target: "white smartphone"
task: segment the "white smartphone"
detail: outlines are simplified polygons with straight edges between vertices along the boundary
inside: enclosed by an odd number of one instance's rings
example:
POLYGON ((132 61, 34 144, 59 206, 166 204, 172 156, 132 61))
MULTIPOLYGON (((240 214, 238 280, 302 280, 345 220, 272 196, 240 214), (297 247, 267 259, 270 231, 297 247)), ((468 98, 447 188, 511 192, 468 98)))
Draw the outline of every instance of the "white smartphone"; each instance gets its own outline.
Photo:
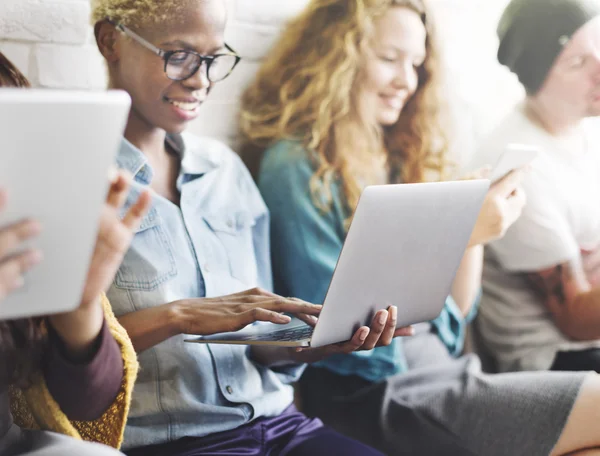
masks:
POLYGON ((513 143, 507 145, 506 149, 494 167, 490 175, 490 180, 493 183, 501 179, 510 172, 528 165, 537 157, 540 152, 540 148, 537 146, 513 143))

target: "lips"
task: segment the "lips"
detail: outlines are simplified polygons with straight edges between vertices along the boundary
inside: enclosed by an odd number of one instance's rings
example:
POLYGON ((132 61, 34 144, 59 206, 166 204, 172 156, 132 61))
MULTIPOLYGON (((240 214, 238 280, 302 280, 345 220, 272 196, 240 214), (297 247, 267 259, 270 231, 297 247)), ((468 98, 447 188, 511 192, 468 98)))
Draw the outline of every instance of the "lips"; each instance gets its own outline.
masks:
POLYGON ((385 104, 391 108, 396 109, 400 109, 404 106, 405 98, 404 96, 391 96, 381 95, 380 97, 385 104))
POLYGON ((182 110, 190 112, 195 111, 201 105, 202 101, 197 99, 177 99, 165 98, 166 101, 171 104, 182 110))

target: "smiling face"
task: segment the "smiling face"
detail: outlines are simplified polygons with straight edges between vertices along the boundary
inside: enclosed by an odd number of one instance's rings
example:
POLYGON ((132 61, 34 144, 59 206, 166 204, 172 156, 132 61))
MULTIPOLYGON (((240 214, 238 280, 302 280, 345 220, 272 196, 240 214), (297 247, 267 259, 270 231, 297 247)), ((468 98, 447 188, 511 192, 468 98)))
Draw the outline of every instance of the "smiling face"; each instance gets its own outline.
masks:
MULTIPOLYGON (((136 41, 116 31, 111 24, 102 23, 96 32, 100 50, 108 61, 111 87, 126 90, 132 98, 132 115, 151 128, 159 128, 171 133, 178 133, 184 130, 187 124, 197 117, 200 106, 207 98, 211 85, 207 78, 205 64, 191 77, 183 81, 172 81, 165 73, 165 63, 163 59, 136 41)), ((226 9, 223 0, 186 1, 186 7, 181 10, 177 18, 153 27, 141 27, 133 31, 163 51, 190 50, 203 55, 212 55, 224 51, 224 31, 226 19, 226 9)))
POLYGON ((546 105, 556 112, 560 112, 572 118, 580 119, 585 117, 600 116, 600 16, 581 27, 567 44, 555 62, 537 96, 544 99, 546 105))
POLYGON ((365 60, 365 77, 362 89, 362 100, 375 114, 377 122, 382 126, 390 126, 397 122, 403 109, 407 102, 417 89, 419 81, 418 74, 418 68, 424 63, 426 56, 426 45, 427 31, 418 13, 406 7, 392 7, 387 13, 375 21, 372 44, 365 60))

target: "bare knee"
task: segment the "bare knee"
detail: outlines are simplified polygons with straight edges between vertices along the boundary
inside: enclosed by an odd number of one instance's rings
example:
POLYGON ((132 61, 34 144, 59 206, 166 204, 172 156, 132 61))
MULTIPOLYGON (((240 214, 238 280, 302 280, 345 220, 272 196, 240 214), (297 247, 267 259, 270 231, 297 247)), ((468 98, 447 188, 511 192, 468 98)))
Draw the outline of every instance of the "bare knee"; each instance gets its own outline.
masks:
POLYGON ((597 406, 600 402, 600 375, 591 372, 585 379, 565 425, 557 443, 550 456, 564 456, 573 454, 579 456, 587 456, 596 455, 600 456, 600 434, 598 426, 600 422, 600 407, 597 406))

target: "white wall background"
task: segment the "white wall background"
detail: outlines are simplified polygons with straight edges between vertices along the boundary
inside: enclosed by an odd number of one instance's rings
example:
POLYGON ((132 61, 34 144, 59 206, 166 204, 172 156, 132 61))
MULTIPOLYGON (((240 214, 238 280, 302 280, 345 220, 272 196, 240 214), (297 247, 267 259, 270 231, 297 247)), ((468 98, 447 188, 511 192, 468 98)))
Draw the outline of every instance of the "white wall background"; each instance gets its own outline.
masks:
MULTIPOLYGON (((521 91, 517 81, 495 62, 496 41, 495 27, 500 14, 508 0, 430 0, 437 16, 440 34, 446 50, 447 62, 451 74, 448 95, 456 111, 460 134, 457 151, 464 158, 469 155, 477 138, 491 128, 520 95, 521 91)), ((90 8, 89 0, 0 0, 0 48, 25 74, 36 86, 56 88, 99 89, 105 87, 105 69, 94 44, 92 30, 88 24, 90 8)), ((200 117, 190 128, 197 133, 213 136, 233 144, 235 140, 237 102, 242 91, 288 18, 300 11, 308 0, 228 0, 230 4, 230 20, 227 32, 228 42, 241 54, 244 59, 229 79, 216 86, 200 117)))

